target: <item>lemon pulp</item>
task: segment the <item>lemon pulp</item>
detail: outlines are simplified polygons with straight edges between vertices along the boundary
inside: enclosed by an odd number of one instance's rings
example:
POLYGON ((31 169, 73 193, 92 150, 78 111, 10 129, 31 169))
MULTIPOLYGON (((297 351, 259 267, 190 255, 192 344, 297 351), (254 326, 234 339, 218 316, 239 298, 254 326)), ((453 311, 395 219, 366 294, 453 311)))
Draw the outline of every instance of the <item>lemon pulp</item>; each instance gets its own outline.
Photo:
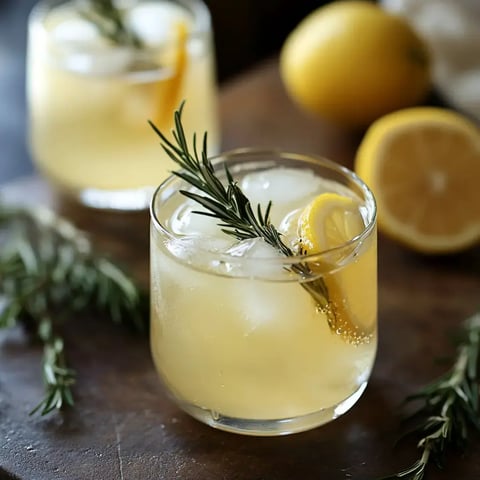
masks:
POLYGON ((480 177, 480 134, 477 126, 460 114, 445 109, 428 107, 417 107, 403 110, 384 116, 369 128, 358 150, 355 163, 356 171, 374 192, 377 201, 379 229, 387 235, 413 249, 423 253, 436 254, 460 251, 478 242, 480 238, 480 206, 478 191, 478 184, 480 177))

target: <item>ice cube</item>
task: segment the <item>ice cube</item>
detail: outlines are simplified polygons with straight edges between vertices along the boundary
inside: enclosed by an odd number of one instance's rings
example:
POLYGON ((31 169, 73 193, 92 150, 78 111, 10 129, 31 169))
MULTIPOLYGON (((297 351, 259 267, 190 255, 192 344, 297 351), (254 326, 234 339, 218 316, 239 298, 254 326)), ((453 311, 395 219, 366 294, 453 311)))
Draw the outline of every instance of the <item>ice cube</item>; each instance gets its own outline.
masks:
POLYGON ((152 46, 158 45, 166 42, 171 39, 172 33, 172 27, 176 22, 190 23, 187 14, 183 8, 171 2, 144 2, 134 7, 126 14, 125 19, 126 23, 147 45, 152 46))
POLYGON ((183 237, 171 240, 168 244, 168 248, 175 257, 199 267, 203 267, 216 265, 218 256, 215 253, 221 253, 228 249, 232 243, 232 239, 207 236, 194 236, 190 237, 183 237))
POLYGON ((51 34, 52 38, 56 43, 63 44, 70 44, 71 46, 80 45, 89 45, 102 43, 102 38, 97 28, 92 23, 85 19, 78 17, 80 18, 70 18, 62 20, 51 29, 51 34))
POLYGON ((202 272, 211 273, 215 276, 227 274, 224 267, 225 263, 221 261, 221 253, 228 249, 232 243, 232 239, 207 236, 194 236, 170 239, 164 245, 176 260, 174 262, 169 256, 171 263, 170 267, 162 260, 165 264, 159 270, 168 270, 170 276, 176 277, 179 285, 183 285, 184 289, 201 287, 204 283, 206 277, 199 275, 185 275, 185 267, 179 267, 179 264, 188 265, 188 268, 202 272))
POLYGON ((226 252, 229 256, 234 257, 231 261, 225 261, 223 267, 229 275, 246 277, 251 278, 265 278, 278 279, 278 277, 285 274, 285 270, 281 261, 279 261, 284 255, 275 248, 267 243, 263 238, 254 238, 240 241, 229 248, 226 252))
POLYGON ((108 49, 98 50, 94 52, 86 53, 80 52, 69 55, 66 62, 67 68, 75 72, 91 75, 96 75, 100 76, 127 73, 134 60, 133 52, 126 48, 124 49, 117 48, 115 49, 108 49))
POLYGON ((252 258, 261 259, 270 258, 279 258, 283 255, 278 250, 269 244, 262 238, 254 238, 252 239, 242 240, 231 247, 226 253, 235 257, 252 258))
POLYGON ((173 233, 192 236, 206 235, 216 237, 223 237, 226 235, 221 232, 221 227, 218 226, 219 220, 215 218, 194 212, 207 212, 207 210, 197 203, 193 201, 189 201, 182 204, 172 216, 170 223, 170 227, 173 233))
POLYGON ((276 168, 246 175, 241 182, 241 188, 254 206, 258 203, 266 206, 269 200, 278 205, 293 203, 315 193, 319 187, 319 180, 312 171, 286 168, 276 168))
POLYGON ((278 226, 289 212, 305 205, 314 194, 319 193, 321 185, 321 181, 309 170, 302 170, 287 168, 276 168, 246 175, 241 182, 241 188, 252 203, 252 207, 256 210, 258 203, 262 206, 264 212, 269 201, 272 201, 272 206, 270 219, 273 224, 278 226))
POLYGON ((78 73, 92 75, 111 75, 128 71, 134 59, 134 52, 128 48, 112 47, 100 34, 95 26, 90 22, 82 18, 72 17, 60 20, 51 30, 58 59, 67 69, 78 73))
POLYGON ((263 282, 247 280, 234 284, 230 294, 232 299, 231 304, 238 309, 238 317, 242 318, 244 335, 249 336, 253 334, 267 334, 270 340, 285 338, 296 332, 301 331, 305 323, 312 317, 312 302, 310 297, 297 282, 263 282))

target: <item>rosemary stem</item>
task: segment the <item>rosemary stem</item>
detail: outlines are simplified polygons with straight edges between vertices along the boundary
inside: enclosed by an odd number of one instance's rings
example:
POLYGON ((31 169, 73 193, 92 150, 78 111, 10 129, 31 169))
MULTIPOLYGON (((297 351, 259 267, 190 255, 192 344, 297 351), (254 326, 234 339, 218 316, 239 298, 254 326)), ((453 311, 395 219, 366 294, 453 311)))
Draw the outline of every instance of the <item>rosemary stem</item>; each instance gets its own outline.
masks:
POLYGON ((464 329, 465 336, 463 342, 458 346, 456 355, 449 371, 437 380, 424 387, 417 393, 408 397, 407 401, 422 401, 423 405, 410 418, 417 418, 417 425, 412 433, 421 437, 416 446, 422 451, 420 458, 408 469, 382 479, 387 480, 403 478, 410 480, 423 480, 427 467, 431 461, 440 467, 443 463, 445 455, 449 448, 462 449, 466 446, 470 429, 480 433, 478 371, 480 336, 480 312, 465 320, 464 329))
POLYGON ((0 320, 0 328, 8 328, 20 323, 43 344, 42 371, 45 387, 44 397, 31 413, 39 412, 43 415, 74 403, 72 389, 75 382, 75 372, 68 366, 64 343, 61 333, 61 324, 67 318, 73 318, 74 314, 83 311, 94 311, 105 314, 115 321, 132 326, 136 331, 145 331, 148 304, 147 296, 123 270, 110 260, 95 253, 86 235, 77 229, 69 222, 46 209, 8 206, 0 203, 0 320))

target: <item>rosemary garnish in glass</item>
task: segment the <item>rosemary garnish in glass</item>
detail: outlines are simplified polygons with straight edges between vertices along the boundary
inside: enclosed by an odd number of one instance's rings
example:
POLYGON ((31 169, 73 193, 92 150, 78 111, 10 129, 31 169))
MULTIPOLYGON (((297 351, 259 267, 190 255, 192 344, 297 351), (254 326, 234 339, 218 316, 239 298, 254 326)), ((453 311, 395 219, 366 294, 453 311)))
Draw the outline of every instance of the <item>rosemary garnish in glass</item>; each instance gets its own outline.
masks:
POLYGON ((381 479, 386 480, 402 479, 407 480, 421 480, 425 478, 428 465, 432 463, 442 468, 447 449, 463 450, 467 443, 470 429, 480 433, 478 372, 479 362, 480 334, 480 312, 473 316, 466 320, 464 327, 464 337, 458 348, 456 357, 452 366, 444 375, 424 387, 406 399, 407 402, 421 402, 421 406, 408 419, 416 422, 415 427, 406 435, 419 439, 417 445, 421 452, 420 458, 405 470, 381 479))
POLYGON ((0 328, 7 328, 19 324, 25 326, 44 346, 42 371, 46 389, 44 398, 32 412, 40 411, 43 415, 66 405, 73 405, 72 387, 75 381, 75 373, 67 364, 63 339, 60 332, 62 322, 77 313, 94 310, 108 315, 116 322, 127 324, 139 331, 146 331, 147 295, 116 264, 94 252, 88 238, 70 223, 57 216, 50 210, 12 207, 0 203, 0 328))
MULTIPOLYGON (((270 213, 272 202, 268 203, 264 210, 258 204, 255 212, 250 202, 234 179, 227 165, 223 165, 227 183, 226 187, 216 174, 215 169, 207 154, 207 132, 204 133, 201 153, 198 152, 196 134, 193 134, 192 151, 187 141, 182 121, 182 114, 184 102, 174 114, 175 122, 175 128, 172 133, 175 143, 171 142, 151 121, 149 123, 162 141, 161 145, 167 154, 181 169, 172 173, 179 177, 205 194, 205 195, 181 189, 180 193, 202 205, 208 211, 198 211, 193 213, 200 214, 220 219, 219 226, 223 232, 240 240, 255 238, 261 238, 288 258, 303 252, 295 252, 282 241, 281 234, 271 222, 270 213)), ((328 290, 323 278, 315 274, 307 262, 292 264, 289 268, 300 276, 302 280, 301 285, 314 299, 319 309, 326 313, 330 327, 334 329, 336 325, 335 311, 329 304, 328 290)))
POLYGON ((143 45, 138 35, 125 24, 123 12, 117 7, 114 0, 84 0, 85 7, 80 10, 80 13, 88 20, 95 25, 101 35, 118 45, 129 46, 135 48, 141 48, 143 45))

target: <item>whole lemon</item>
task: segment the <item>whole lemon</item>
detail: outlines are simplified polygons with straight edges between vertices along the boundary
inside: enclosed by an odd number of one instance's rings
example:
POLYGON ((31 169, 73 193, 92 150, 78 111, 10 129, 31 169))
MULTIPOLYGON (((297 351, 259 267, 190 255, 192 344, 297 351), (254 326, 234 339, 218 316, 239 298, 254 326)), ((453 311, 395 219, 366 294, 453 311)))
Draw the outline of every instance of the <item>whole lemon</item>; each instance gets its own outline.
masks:
POLYGON ((405 19, 387 12, 377 5, 367 1, 343 0, 320 7, 309 15, 290 33, 282 47, 280 58, 280 73, 288 93, 304 109, 339 124, 358 127, 366 126, 379 117, 394 110, 417 104, 427 95, 431 84, 429 55, 426 46, 410 26, 405 19))

